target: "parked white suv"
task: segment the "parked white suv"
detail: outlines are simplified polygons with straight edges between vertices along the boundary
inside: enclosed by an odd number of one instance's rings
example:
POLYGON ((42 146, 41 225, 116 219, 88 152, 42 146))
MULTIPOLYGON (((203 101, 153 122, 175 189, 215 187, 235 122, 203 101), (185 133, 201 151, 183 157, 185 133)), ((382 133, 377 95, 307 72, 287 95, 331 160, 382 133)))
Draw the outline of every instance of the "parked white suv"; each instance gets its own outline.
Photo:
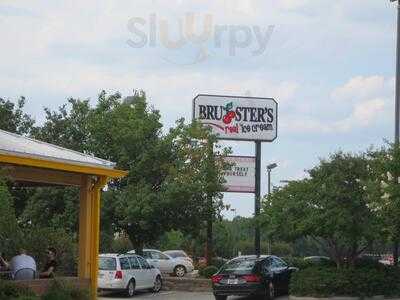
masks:
POLYGON ((100 254, 99 260, 98 289, 108 291, 125 291, 128 297, 132 297, 136 290, 148 289, 158 293, 162 288, 162 279, 161 272, 156 268, 150 265, 143 257, 132 254, 123 255, 113 254, 100 254))
MULTIPOLYGON (((193 264, 189 261, 185 259, 179 258, 173 258, 166 254, 158 250, 150 249, 143 249, 143 257, 152 265, 157 268, 163 273, 172 274, 178 277, 183 277, 187 273, 191 273, 194 269, 193 264)), ((132 251, 128 253, 135 253, 132 251)))

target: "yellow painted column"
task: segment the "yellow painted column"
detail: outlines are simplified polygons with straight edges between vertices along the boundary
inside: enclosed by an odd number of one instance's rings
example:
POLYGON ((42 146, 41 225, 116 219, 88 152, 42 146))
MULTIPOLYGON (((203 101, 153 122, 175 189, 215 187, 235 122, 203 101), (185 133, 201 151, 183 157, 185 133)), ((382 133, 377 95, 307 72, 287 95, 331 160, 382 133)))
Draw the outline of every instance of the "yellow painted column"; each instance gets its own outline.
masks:
POLYGON ((80 189, 80 199, 79 222, 79 256, 78 275, 80 279, 90 279, 91 262, 90 258, 91 258, 90 248, 91 226, 92 210, 91 201, 91 177, 87 175, 82 177, 82 181, 80 189))
POLYGON ((101 190, 107 182, 107 177, 102 176, 98 178, 98 182, 94 186, 91 194, 92 198, 92 215, 91 248, 91 275, 91 296, 92 300, 97 300, 98 272, 98 260, 99 250, 100 228, 100 206, 101 190))

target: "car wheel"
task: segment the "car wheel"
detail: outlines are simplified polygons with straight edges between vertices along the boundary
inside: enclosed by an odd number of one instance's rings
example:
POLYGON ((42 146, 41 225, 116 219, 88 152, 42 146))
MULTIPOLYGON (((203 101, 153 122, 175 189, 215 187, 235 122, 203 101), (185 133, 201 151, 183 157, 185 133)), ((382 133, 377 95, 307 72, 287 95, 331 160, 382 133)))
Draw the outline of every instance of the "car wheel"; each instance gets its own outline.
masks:
POLYGON ((227 296, 215 295, 213 296, 215 296, 215 300, 226 300, 227 298, 227 296))
POLYGON ((162 280, 160 276, 157 276, 154 283, 153 292, 156 293, 160 292, 162 288, 162 280))
POLYGON ((179 277, 183 277, 186 273, 186 268, 184 266, 180 265, 178 266, 176 266, 174 270, 174 272, 175 276, 179 277))
POLYGON ((127 296, 129 297, 133 297, 135 293, 135 282, 133 279, 129 281, 126 291, 127 296))

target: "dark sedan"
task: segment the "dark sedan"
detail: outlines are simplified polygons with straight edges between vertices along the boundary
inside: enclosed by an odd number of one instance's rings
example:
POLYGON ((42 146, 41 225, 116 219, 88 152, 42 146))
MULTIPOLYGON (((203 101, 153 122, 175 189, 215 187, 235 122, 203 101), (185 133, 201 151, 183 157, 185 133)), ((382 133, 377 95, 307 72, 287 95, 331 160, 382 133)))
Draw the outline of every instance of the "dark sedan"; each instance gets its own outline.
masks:
POLYGON ((289 267, 281 258, 274 256, 262 256, 258 258, 255 256, 243 256, 234 259, 225 264, 212 278, 213 290, 216 300, 226 300, 228 296, 259 296, 260 299, 265 299, 272 300, 277 295, 287 293, 290 279, 291 273, 298 269, 289 267))

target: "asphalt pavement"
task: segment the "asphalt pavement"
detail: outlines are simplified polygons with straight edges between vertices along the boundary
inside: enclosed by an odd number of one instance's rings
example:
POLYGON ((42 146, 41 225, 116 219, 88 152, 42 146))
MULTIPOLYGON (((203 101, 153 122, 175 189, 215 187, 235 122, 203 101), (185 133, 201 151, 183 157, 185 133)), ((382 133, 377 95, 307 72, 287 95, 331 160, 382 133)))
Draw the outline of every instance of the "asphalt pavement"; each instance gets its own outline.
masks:
MULTIPOLYGON (((151 299, 164 300, 216 300, 211 293, 193 293, 187 292, 163 291, 157 294, 138 292, 135 296, 129 299, 135 300, 147 300, 151 299)), ((122 295, 116 294, 106 294, 108 295, 103 295, 98 298, 100 300, 107 300, 128 299, 122 295)), ((252 298, 236 297, 229 297, 228 300, 249 300, 252 298)), ((289 297, 280 297, 276 300, 287 300, 289 297)))

